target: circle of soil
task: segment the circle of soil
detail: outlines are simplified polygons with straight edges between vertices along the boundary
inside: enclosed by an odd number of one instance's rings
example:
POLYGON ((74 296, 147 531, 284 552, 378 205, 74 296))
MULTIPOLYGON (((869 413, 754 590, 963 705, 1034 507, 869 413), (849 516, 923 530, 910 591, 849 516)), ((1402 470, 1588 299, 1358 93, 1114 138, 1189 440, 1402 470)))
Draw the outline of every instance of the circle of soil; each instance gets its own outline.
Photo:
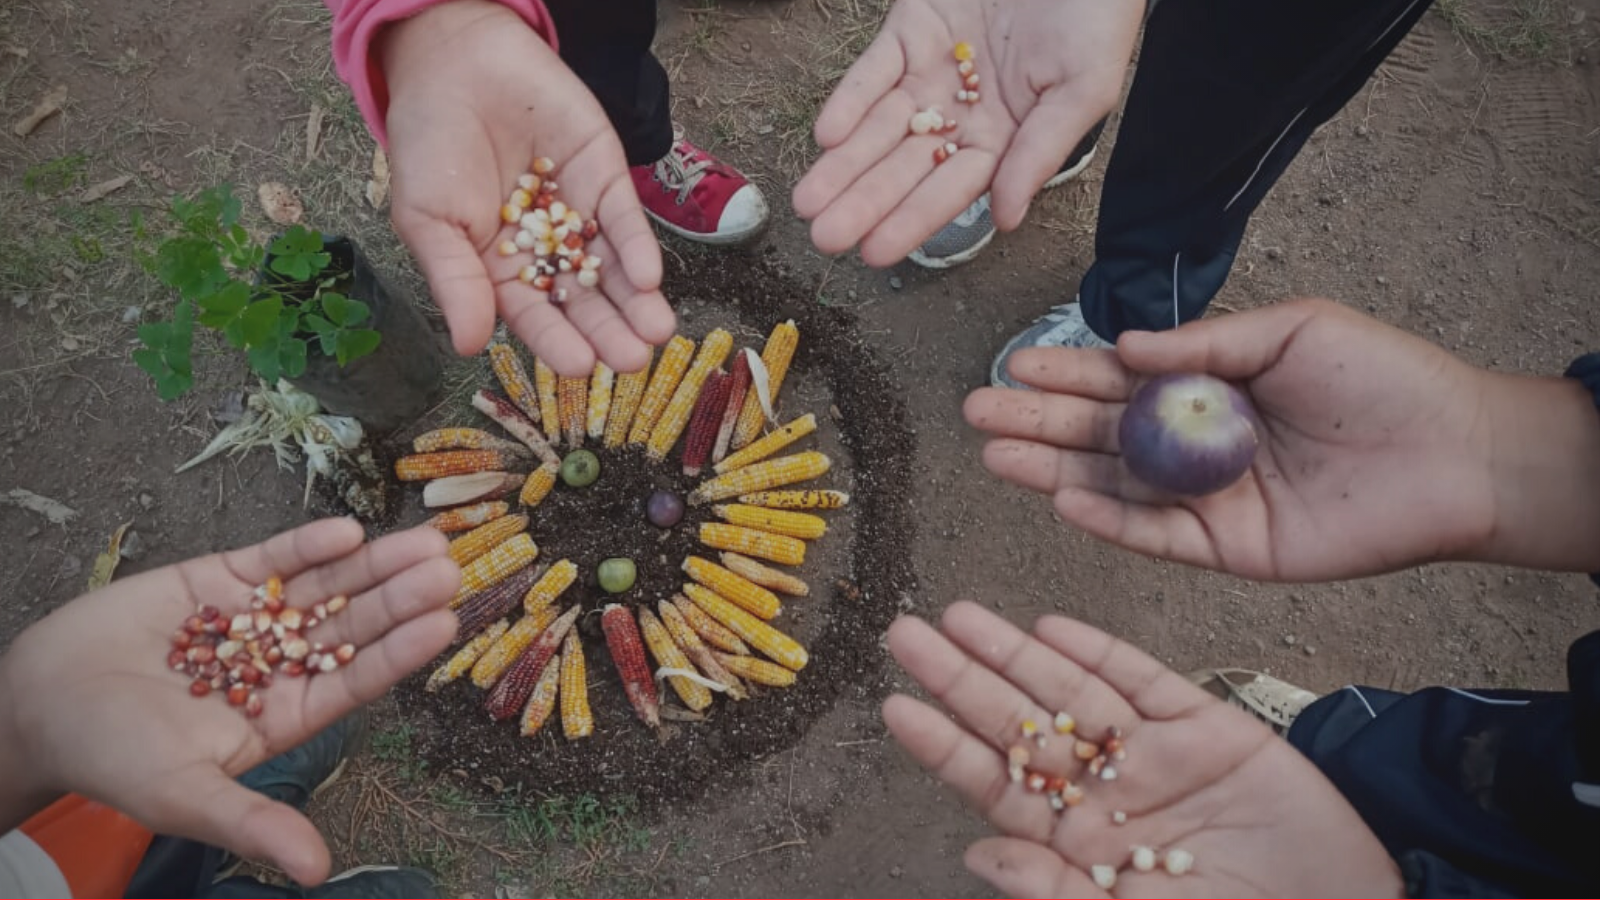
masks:
POLYGON ((733 266, 725 257, 694 253, 681 260, 667 253, 667 296, 695 299, 680 306, 681 333, 698 341, 715 326, 734 332, 736 346, 760 349, 774 324, 793 318, 800 331, 799 347, 779 397, 780 420, 816 413, 819 429, 781 453, 817 447, 834 459, 832 471, 798 487, 829 487, 850 491, 850 506, 826 513, 830 533, 808 544, 806 563, 790 570, 810 583, 810 597, 787 597, 773 625, 806 645, 811 659, 790 688, 755 688, 748 700, 734 701, 720 695, 697 722, 667 684, 659 685, 664 720, 658 733, 639 720, 628 703, 600 631, 598 610, 610 602, 652 607, 682 588, 684 556, 717 557, 697 540, 699 523, 716 519, 708 506, 689 507, 681 523, 665 531, 647 523, 645 505, 650 492, 663 488, 685 495, 712 473, 690 478, 680 471, 681 442, 664 463, 649 463, 640 450, 598 450, 602 471, 597 482, 579 490, 560 484, 529 516, 541 564, 569 558, 579 567, 579 580, 557 601, 563 609, 578 601, 595 732, 575 742, 564 737, 557 712, 533 738, 521 736, 516 719, 493 722, 482 707, 486 693, 465 677, 432 694, 422 690, 432 664, 407 679, 396 690, 400 713, 415 729, 414 747, 435 771, 462 773, 475 784, 539 795, 553 793, 630 794, 646 806, 696 795, 712 781, 742 777, 751 760, 790 747, 847 689, 870 683, 885 659, 880 641, 904 594, 915 588, 908 552, 914 533, 909 501, 913 441, 900 391, 888 367, 860 339, 853 312, 824 306, 767 254, 733 266), (639 565, 636 586, 616 596, 599 589, 596 570, 600 560, 628 556, 639 565))

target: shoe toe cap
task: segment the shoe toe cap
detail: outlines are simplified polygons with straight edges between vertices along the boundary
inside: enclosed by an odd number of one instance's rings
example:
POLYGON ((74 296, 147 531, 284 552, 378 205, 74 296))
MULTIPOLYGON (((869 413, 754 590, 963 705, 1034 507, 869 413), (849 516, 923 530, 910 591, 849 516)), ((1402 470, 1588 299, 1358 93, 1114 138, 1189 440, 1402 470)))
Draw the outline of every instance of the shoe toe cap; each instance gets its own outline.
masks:
POLYGON ((762 193, 753 184, 744 184, 729 199, 718 221, 718 233, 729 237, 749 234, 761 228, 766 222, 769 216, 769 207, 762 193))

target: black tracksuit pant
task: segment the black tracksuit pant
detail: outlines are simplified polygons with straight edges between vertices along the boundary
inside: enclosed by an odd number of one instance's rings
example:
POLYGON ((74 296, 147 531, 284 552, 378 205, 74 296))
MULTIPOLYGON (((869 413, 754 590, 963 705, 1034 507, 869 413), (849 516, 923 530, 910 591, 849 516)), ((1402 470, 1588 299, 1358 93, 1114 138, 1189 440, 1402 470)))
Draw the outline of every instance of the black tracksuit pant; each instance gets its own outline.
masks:
POLYGON ((657 3, 650 0, 544 0, 557 28, 561 57, 597 97, 621 139, 630 166, 653 163, 666 155, 673 143, 668 73, 650 51, 657 25, 657 3))

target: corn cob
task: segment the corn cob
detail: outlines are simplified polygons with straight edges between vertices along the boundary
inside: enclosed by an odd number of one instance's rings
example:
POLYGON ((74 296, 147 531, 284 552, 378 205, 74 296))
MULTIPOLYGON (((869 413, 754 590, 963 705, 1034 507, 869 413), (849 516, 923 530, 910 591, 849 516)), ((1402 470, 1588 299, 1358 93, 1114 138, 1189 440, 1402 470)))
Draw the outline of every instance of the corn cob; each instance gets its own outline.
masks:
POLYGON ((414 452, 420 454, 459 449, 474 450, 497 450, 503 453, 526 454, 528 449, 520 444, 496 437, 481 429, 464 427, 453 427, 432 430, 416 437, 412 444, 414 452))
POLYGON ((494 471, 443 477, 429 481, 423 488, 423 502, 426 507, 444 507, 478 503, 482 501, 498 499, 516 489, 523 479, 520 474, 494 471))
POLYGON ((544 567, 529 565, 490 588, 477 592, 466 598, 456 610, 458 621, 457 640, 468 639, 488 624, 500 618, 511 614, 517 609, 519 600, 543 575, 544 567))
POLYGON ((773 509, 822 509, 829 510, 841 508, 849 504, 850 497, 848 493, 834 490, 786 490, 757 492, 738 496, 739 503, 773 509))
POLYGON ((701 524, 699 536, 702 544, 717 550, 727 550, 789 566, 803 565, 806 547, 805 542, 796 538, 768 533, 741 526, 710 522, 701 524))
POLYGON ((528 647, 558 619, 558 613, 554 607, 547 607, 532 615, 524 615, 483 654, 471 669, 471 677, 474 684, 481 689, 490 689, 528 647))
POLYGON ((529 518, 524 515, 502 517, 477 528, 450 542, 448 552, 449 557, 459 566, 464 566, 472 562, 505 540, 527 528, 529 518))
POLYGON ((709 455, 715 440, 719 414, 725 408, 732 380, 730 375, 719 370, 712 374, 705 384, 691 416, 685 440, 682 461, 683 473, 690 476, 698 476, 709 455))
POLYGON ((726 652, 744 655, 750 652, 749 647, 735 634, 719 622, 712 618, 681 593, 673 596, 673 602, 691 629, 707 643, 726 652))
POLYGON ((684 431, 702 388, 710 374, 721 366, 732 348, 732 337, 725 329, 717 328, 705 337, 691 367, 681 380, 660 418, 651 429, 647 444, 647 454, 650 459, 659 461, 665 458, 684 431))
POLYGON ((720 555, 721 563, 729 570, 760 586, 793 596, 809 596, 809 587, 804 581, 787 573, 766 566, 754 560, 736 553, 724 551, 720 555))
POLYGON ((539 422, 542 415, 535 389, 522 362, 511 345, 496 341, 489 346, 492 368, 495 375, 511 402, 533 422, 539 422))
POLYGON ((770 686, 784 687, 794 684, 796 680, 796 673, 788 668, 753 657, 722 654, 717 654, 718 661, 732 674, 758 684, 770 686))
POLYGON ((485 501, 473 505, 460 507, 439 513, 430 518, 426 524, 446 534, 470 530, 509 513, 509 504, 503 501, 485 501))
POLYGON ((691 583, 683 585, 683 591, 693 602, 714 619, 726 626, 751 646, 774 661, 794 671, 802 669, 808 661, 807 651, 794 640, 726 599, 700 585, 691 583))
POLYGON ((458 679, 467 673, 473 665, 509 628, 507 620, 501 619, 457 650, 448 661, 437 668, 430 676, 425 685, 425 692, 435 692, 445 685, 458 679))
MULTIPOLYGON (((769 376, 769 398, 776 409, 778 392, 790 366, 799 340, 799 334, 793 320, 775 326, 760 356, 769 376)), ((766 417, 753 384, 746 396, 732 439, 731 446, 736 449, 744 447, 757 437, 762 430, 766 417)))
POLYGON ((606 431, 607 419, 612 403, 615 372, 603 362, 597 362, 592 374, 588 390, 588 404, 586 414, 586 433, 589 438, 598 441, 604 437, 606 431))
POLYGON ((586 662, 577 632, 570 632, 564 640, 561 653, 559 700, 565 737, 570 740, 590 736, 594 727, 592 712, 588 702, 586 662))
POLYGON ((807 413, 784 425, 727 457, 713 468, 720 475, 750 465, 766 458, 803 437, 815 431, 817 424, 815 414, 807 413))
POLYGON ((641 636, 631 613, 627 607, 613 603, 606 606, 602 615, 602 627, 610 653, 620 675, 630 703, 639 717, 650 726, 659 726, 659 702, 650 668, 646 659, 641 636))
POLYGON ((524 706, 550 660, 554 656, 581 610, 581 606, 575 605, 559 617, 519 655, 494 686, 485 702, 485 707, 493 719, 502 720, 517 714, 524 706))
POLYGON ((575 582, 578 572, 576 565, 567 559, 562 559, 549 568, 536 583, 529 588, 523 599, 524 613, 533 613, 542 608, 553 605, 557 598, 575 582))
POLYGON ((690 555, 683 560, 682 569, 694 580, 764 620, 769 620, 781 613, 781 605, 778 597, 770 591, 715 563, 703 558, 690 555))
POLYGON ((731 698, 742 701, 747 696, 740 681, 735 677, 716 659, 711 650, 688 624, 680 610, 668 600, 661 600, 658 604, 661 621, 676 644, 706 677, 723 685, 731 698))
POLYGON ((535 382, 538 401, 541 412, 541 422, 547 439, 552 445, 560 443, 562 435, 557 389, 558 377, 554 371, 541 360, 535 359, 535 382))
MULTIPOLYGON (((627 439, 629 430, 642 397, 650 374, 649 363, 638 372, 618 374, 614 385, 611 410, 607 419, 604 438, 604 447, 608 449, 620 448, 627 439)), ((653 346, 651 352, 651 361, 655 360, 653 346)))
POLYGON ((540 504, 554 487, 560 468, 559 462, 545 462, 529 474, 523 483, 519 498, 520 502, 526 507, 532 508, 540 504))
POLYGON ((723 408, 711 457, 712 462, 720 462, 727 454, 739 414, 742 410, 743 402, 751 383, 751 373, 749 363, 749 354, 742 349, 736 354, 736 358, 731 370, 729 393, 723 404, 723 408))
POLYGON ((638 445, 646 443, 655 425, 688 368, 696 347, 694 341, 677 334, 667 344, 642 396, 629 430, 628 445, 638 445))
POLYGON ((570 377, 562 376, 557 379, 558 406, 561 422, 561 428, 568 447, 577 448, 582 446, 585 430, 588 401, 588 389, 589 379, 585 377, 570 377))
POLYGON ((538 426, 518 409, 507 397, 485 390, 478 390, 471 400, 474 408, 495 421, 531 450, 543 462, 560 462, 560 458, 539 430, 538 426))
POLYGON ((461 570, 461 586, 450 607, 456 608, 469 594, 496 585, 535 560, 539 550, 527 533, 519 533, 504 541, 461 570))
POLYGON ((731 471, 704 482, 689 495, 690 504, 696 504, 720 500, 746 493, 761 491, 819 477, 831 468, 831 459, 817 451, 804 451, 796 454, 770 459, 731 471))
MULTIPOLYGON (((639 612, 639 623, 643 638, 659 668, 676 669, 695 672, 694 666, 674 641, 660 620, 646 607, 640 607, 639 612)), ((697 712, 702 711, 711 705, 713 698, 710 689, 690 678, 679 675, 668 675, 667 680, 686 707, 697 712)))
POLYGON ((810 540, 819 539, 827 533, 827 522, 819 516, 802 512, 769 509, 761 507, 738 504, 717 504, 712 507, 714 514, 731 524, 752 528, 768 533, 810 540))
POLYGON ((520 732, 523 737, 533 736, 544 724, 556 707, 561 663, 561 657, 558 652, 547 662, 532 691, 522 712, 520 724, 520 732))

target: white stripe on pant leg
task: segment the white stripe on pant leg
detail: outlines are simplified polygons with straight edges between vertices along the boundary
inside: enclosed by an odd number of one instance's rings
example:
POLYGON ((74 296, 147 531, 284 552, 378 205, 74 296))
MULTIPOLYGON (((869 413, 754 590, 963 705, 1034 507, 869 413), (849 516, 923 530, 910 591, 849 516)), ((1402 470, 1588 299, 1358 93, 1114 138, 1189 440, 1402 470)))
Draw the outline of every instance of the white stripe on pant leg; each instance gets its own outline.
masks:
POLYGON ((1376 719, 1376 712, 1358 688, 1353 685, 1347 685, 1344 689, 1350 691, 1356 695, 1368 712, 1372 718, 1376 719))
POLYGON ((1179 265, 1181 258, 1181 252, 1175 254, 1173 266, 1172 281, 1173 315, 1173 327, 1176 329, 1180 324, 1179 297, 1179 265))
POLYGON ((1592 807, 1600 808, 1600 784, 1595 784, 1580 782, 1573 782, 1572 787, 1574 798, 1581 804, 1592 807))
POLYGON ((1519 699, 1493 698, 1486 697, 1464 690, 1448 686, 1446 689, 1460 696, 1486 704, 1505 706, 1527 706, 1531 701, 1519 699))
POLYGON ((1250 186, 1259 174, 1272 153, 1298 121, 1308 111, 1309 106, 1298 112, 1274 141, 1259 161, 1251 175, 1224 207, 1224 211, 1230 209, 1250 186))
POLYGON ((1376 38, 1368 45, 1368 50, 1375 46, 1405 18, 1417 4, 1421 0, 1413 0, 1399 16, 1376 38))

